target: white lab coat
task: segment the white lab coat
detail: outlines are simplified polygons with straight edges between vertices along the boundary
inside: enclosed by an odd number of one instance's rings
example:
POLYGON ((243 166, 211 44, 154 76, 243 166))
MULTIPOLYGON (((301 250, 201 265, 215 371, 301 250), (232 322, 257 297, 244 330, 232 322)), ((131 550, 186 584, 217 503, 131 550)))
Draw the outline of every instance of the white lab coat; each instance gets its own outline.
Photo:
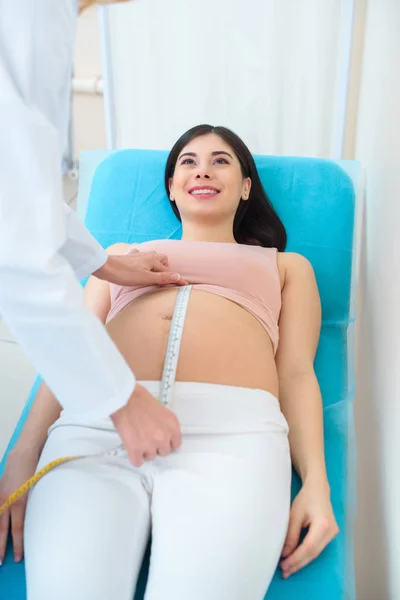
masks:
POLYGON ((23 349, 66 411, 83 419, 105 418, 124 405, 135 387, 135 378, 101 323, 83 304, 83 291, 79 280, 101 267, 106 262, 107 254, 84 227, 75 214, 62 200, 61 161, 67 130, 72 58, 77 16, 77 0, 0 0, 0 312, 23 349))

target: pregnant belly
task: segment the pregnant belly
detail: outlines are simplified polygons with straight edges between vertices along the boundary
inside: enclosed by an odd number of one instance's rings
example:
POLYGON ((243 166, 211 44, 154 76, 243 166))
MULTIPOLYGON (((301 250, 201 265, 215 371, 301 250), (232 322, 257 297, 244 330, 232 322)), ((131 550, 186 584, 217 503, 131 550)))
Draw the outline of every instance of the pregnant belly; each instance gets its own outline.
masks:
MULTIPOLYGON (((235 303, 214 294, 198 290, 191 291, 183 333, 176 380, 181 381, 193 381, 265 389, 278 397, 278 384, 272 343, 267 333, 253 315, 235 303)), ((110 335, 134 372, 137 380, 160 380, 162 376, 163 366, 178 288, 167 288, 137 299, 114 317, 106 326, 110 335)))

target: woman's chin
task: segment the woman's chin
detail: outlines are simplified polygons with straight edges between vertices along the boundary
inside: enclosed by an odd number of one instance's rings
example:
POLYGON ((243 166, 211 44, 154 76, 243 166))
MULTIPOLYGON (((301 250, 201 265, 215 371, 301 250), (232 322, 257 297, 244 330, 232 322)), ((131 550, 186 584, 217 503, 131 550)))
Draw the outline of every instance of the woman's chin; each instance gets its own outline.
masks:
POLYGON ((192 222, 197 219, 201 219, 202 221, 206 219, 210 221, 210 223, 216 220, 220 220, 223 216, 218 208, 209 206, 208 207, 200 206, 193 210, 187 215, 186 219, 192 222))

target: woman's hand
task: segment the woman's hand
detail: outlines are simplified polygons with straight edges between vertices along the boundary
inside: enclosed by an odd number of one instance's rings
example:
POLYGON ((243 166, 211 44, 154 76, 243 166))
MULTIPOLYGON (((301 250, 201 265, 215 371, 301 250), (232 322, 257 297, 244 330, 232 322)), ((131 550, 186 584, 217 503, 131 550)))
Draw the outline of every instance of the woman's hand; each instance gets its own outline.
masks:
POLYGON ((305 483, 292 504, 288 531, 282 555, 283 559, 280 565, 285 579, 304 567, 317 557, 323 550, 340 532, 334 516, 330 498, 330 490, 328 482, 319 482, 317 483, 305 483), (308 528, 308 532, 300 545, 298 545, 302 528, 308 528))
POLYGON ((92 274, 97 278, 122 286, 151 286, 156 285, 160 286, 175 285, 181 286, 189 283, 178 275, 180 274, 170 272, 168 266, 168 260, 166 256, 155 252, 142 252, 134 250, 128 254, 122 255, 110 255, 104 265, 92 274))
MULTIPOLYGON (((34 474, 39 460, 39 451, 28 449, 19 449, 15 448, 8 456, 5 468, 3 475, 0 479, 0 505, 4 504, 10 495, 14 492, 34 474)), ((25 514, 28 494, 25 494, 12 505, 4 514, 0 516, 0 564, 4 562, 7 540, 9 531, 11 531, 13 544, 15 562, 22 560, 23 554, 23 534, 25 514)))

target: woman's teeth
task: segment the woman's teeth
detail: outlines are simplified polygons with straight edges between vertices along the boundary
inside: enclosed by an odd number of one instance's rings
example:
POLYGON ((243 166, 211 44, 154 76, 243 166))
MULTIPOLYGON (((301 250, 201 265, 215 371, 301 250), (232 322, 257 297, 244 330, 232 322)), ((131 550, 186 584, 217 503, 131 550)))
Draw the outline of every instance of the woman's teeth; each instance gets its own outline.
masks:
POLYGON ((204 189, 202 190, 195 190, 190 194, 194 195, 216 195, 218 192, 215 190, 208 189, 204 189))

